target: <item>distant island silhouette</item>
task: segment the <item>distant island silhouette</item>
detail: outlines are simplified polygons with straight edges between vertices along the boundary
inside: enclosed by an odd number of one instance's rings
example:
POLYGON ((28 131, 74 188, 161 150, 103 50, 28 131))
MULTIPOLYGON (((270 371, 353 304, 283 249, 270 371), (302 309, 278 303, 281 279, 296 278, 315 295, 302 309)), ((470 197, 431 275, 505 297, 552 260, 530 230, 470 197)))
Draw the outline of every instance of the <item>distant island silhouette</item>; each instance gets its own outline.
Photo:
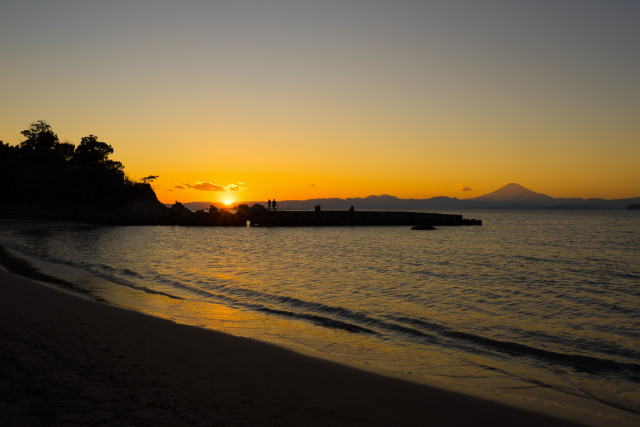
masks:
MULTIPOLYGON (((459 210, 476 209, 626 209, 631 205, 640 204, 640 197, 620 199, 584 198, 556 198, 530 190, 517 183, 510 183, 495 191, 475 198, 461 199, 454 197, 439 196, 425 199, 403 199, 388 195, 372 195, 362 198, 317 198, 305 200, 283 200, 278 203, 281 210, 308 210, 319 204, 324 209, 348 209, 351 205, 360 210, 402 210, 453 209, 459 210)), ((208 206, 211 202, 184 203, 189 208, 195 210, 208 206)), ((260 201, 251 201, 246 204, 265 203, 260 201)))

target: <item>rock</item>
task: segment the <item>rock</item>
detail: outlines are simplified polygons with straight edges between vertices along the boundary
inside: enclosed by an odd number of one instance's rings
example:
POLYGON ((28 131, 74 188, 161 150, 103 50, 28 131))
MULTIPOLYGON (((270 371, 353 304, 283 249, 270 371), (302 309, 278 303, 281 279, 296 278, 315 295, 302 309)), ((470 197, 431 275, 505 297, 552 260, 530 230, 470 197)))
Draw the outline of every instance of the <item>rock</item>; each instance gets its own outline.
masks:
POLYGON ((413 230, 435 230, 436 228, 430 225, 417 225, 410 228, 413 230))

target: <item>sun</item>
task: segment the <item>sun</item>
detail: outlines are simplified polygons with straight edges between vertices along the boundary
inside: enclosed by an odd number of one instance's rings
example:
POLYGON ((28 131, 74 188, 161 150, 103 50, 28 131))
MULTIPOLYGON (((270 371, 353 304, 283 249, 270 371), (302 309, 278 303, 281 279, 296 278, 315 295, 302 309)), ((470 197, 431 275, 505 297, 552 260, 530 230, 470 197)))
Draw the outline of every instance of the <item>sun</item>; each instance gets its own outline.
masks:
POLYGON ((223 202, 226 206, 230 206, 232 203, 232 201, 230 200, 226 200, 223 202))

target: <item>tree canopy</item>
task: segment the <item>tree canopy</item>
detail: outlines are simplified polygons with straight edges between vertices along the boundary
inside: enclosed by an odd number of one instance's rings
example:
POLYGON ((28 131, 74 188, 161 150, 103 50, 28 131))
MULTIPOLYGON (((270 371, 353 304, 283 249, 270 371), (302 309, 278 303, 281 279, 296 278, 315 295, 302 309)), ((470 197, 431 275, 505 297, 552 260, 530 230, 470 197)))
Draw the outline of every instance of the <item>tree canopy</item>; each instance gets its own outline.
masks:
POLYGON ((30 124, 29 128, 21 132, 25 139, 16 146, 11 146, 0 141, 0 178, 1 182, 0 195, 3 203, 26 204, 49 208, 56 208, 83 205, 106 207, 124 202, 131 199, 136 191, 135 187, 145 185, 152 176, 145 178, 144 183, 136 183, 129 180, 124 173, 124 167, 121 162, 110 159, 114 151, 112 146, 100 140, 94 134, 83 137, 77 147, 72 143, 60 142, 57 135, 46 121, 40 120, 30 124))
POLYGON ((124 169, 123 165, 119 162, 108 159, 109 155, 113 154, 114 150, 111 146, 103 142, 98 141, 98 137, 94 135, 90 135, 86 137, 83 137, 78 147, 76 147, 73 156, 73 162, 76 167, 95 168, 100 168, 110 170, 116 170, 121 171, 124 169))

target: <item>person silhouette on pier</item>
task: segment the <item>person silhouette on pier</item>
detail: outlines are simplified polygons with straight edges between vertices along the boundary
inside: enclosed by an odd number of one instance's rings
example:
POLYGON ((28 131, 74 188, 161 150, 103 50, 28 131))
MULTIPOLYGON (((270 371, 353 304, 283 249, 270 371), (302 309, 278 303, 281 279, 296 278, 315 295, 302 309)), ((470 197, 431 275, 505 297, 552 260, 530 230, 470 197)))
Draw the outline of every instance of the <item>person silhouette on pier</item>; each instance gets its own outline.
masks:
POLYGON ((273 212, 274 211, 278 210, 277 209, 277 203, 275 199, 274 199, 271 204, 273 212))
POLYGON ((268 210, 271 211, 272 205, 272 203, 270 199, 268 201, 268 210))

